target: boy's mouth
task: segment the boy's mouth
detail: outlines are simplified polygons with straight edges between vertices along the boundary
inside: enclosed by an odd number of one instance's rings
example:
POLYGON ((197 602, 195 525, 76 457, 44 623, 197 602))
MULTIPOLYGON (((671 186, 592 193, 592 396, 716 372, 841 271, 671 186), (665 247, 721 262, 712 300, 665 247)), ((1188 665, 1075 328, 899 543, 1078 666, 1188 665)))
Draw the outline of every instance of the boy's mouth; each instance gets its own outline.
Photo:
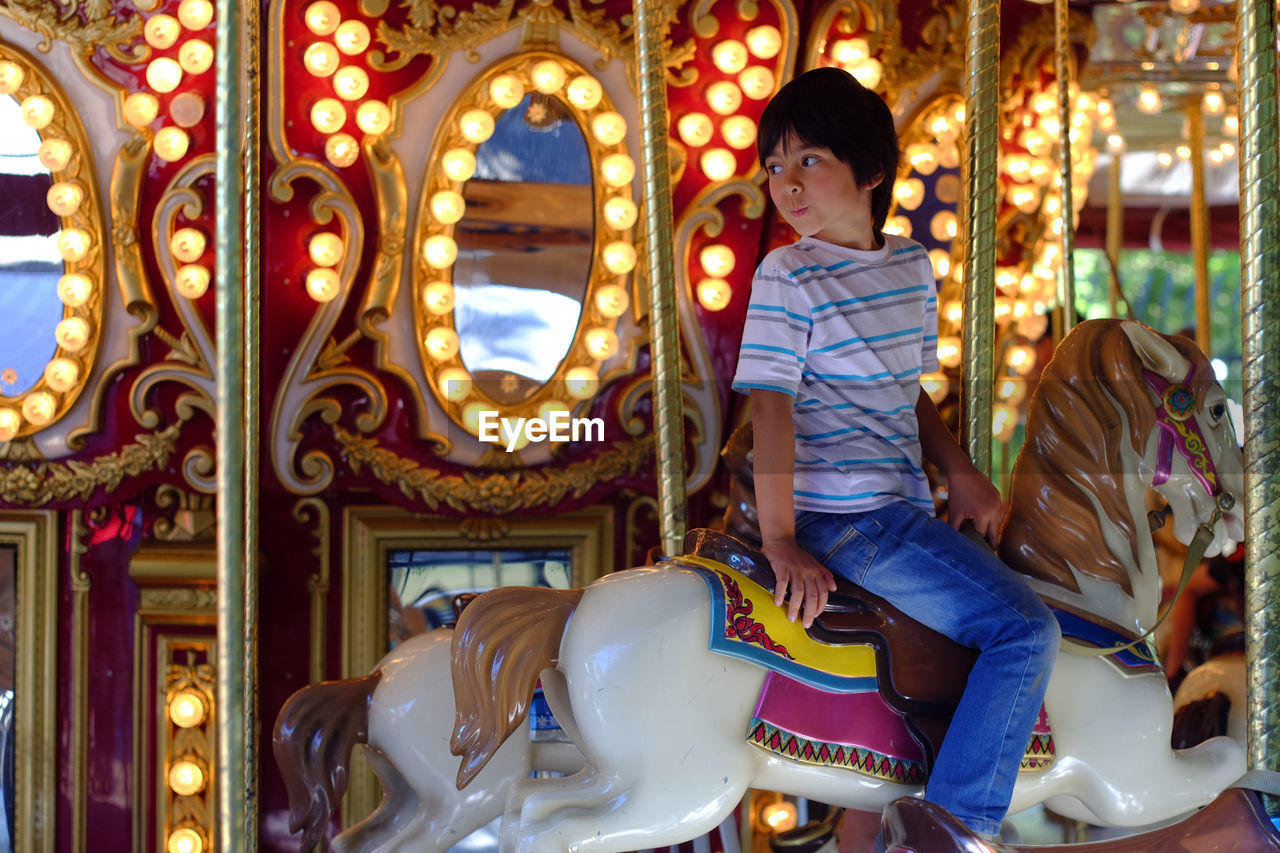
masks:
POLYGON ((794 217, 800 217, 804 215, 807 211, 807 206, 803 207, 797 208, 790 210, 790 215, 794 217))

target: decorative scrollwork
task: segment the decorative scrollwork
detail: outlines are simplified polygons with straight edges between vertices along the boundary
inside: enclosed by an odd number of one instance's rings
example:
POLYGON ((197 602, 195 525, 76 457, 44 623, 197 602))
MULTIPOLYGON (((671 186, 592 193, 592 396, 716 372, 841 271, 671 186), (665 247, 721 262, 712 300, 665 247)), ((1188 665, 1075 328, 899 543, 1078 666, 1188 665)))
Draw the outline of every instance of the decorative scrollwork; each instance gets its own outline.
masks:
POLYGON ((138 435, 136 443, 125 446, 118 452, 99 457, 90 462, 48 463, 35 466, 0 469, 0 499, 10 504, 35 507, 56 501, 85 500, 98 488, 111 493, 126 479, 165 468, 175 448, 182 425, 174 424, 164 430, 147 435, 138 435))
POLYGON ((38 48, 43 54, 49 52, 55 39, 69 42, 79 53, 88 54, 99 47, 103 47, 114 56, 125 61, 138 61, 139 55, 136 49, 125 49, 142 32, 142 16, 133 15, 122 20, 116 17, 111 0, 47 0, 5 0, 0 6, 0 13, 44 37, 38 48))

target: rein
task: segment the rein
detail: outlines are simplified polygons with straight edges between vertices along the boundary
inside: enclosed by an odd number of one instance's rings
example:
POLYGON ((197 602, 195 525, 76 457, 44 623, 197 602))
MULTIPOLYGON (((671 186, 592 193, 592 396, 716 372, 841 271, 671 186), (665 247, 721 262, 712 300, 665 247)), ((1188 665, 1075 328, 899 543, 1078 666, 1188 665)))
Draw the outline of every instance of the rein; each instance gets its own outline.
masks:
POLYGON ((1200 524, 1188 548, 1177 588, 1167 607, 1150 628, 1130 642, 1108 647, 1091 647, 1063 638, 1062 645, 1063 651, 1082 656, 1104 656, 1118 653, 1134 647, 1150 638, 1172 611, 1213 538, 1213 529, 1224 514, 1235 506, 1235 496, 1223 490, 1198 424, 1194 419, 1194 395, 1189 386, 1194 369, 1194 365, 1182 383, 1171 383, 1152 371, 1144 370, 1144 379, 1159 400, 1156 412, 1160 433, 1157 451, 1157 466, 1152 482, 1154 486, 1168 482, 1171 473, 1173 449, 1177 449, 1187 462, 1190 469, 1211 497, 1216 499, 1214 512, 1207 522, 1200 524))

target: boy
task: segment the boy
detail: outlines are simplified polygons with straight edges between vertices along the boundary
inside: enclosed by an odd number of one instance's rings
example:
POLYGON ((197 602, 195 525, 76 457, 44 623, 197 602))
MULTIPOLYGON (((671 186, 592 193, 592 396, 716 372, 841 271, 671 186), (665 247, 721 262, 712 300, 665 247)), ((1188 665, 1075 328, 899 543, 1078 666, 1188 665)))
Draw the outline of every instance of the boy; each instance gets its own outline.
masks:
POLYGON ((892 116, 883 100, 840 69, 821 67, 784 85, 761 116, 757 145, 775 207, 802 239, 767 255, 755 275, 733 389, 751 395, 757 501, 763 548, 777 577, 777 604, 790 592, 789 618, 809 625, 825 605, 835 572, 879 595, 922 623, 980 652, 924 794, 986 837, 996 838, 1058 648, 1059 633, 1055 618, 1017 574, 957 530, 967 520, 993 545, 1005 512, 998 491, 969 461, 918 382, 922 372, 936 370, 936 293, 931 267, 922 245, 884 232, 900 153, 892 116), (936 519, 921 454, 947 475, 950 525, 936 519))

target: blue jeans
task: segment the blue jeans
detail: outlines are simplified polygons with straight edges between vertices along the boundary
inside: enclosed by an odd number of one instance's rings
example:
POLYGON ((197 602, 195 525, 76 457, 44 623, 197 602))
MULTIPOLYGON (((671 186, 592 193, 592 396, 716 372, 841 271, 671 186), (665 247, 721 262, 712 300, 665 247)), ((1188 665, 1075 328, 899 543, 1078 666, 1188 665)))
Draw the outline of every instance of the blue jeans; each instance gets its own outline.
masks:
POLYGON ((992 554, 943 522, 900 500, 870 512, 845 514, 798 511, 795 534, 798 544, 832 571, 887 600, 912 618, 979 653, 929 779, 924 797, 947 809, 974 831, 997 834, 1008 807, 1019 767, 1039 711, 1061 635, 1055 618, 1019 575, 992 554))

